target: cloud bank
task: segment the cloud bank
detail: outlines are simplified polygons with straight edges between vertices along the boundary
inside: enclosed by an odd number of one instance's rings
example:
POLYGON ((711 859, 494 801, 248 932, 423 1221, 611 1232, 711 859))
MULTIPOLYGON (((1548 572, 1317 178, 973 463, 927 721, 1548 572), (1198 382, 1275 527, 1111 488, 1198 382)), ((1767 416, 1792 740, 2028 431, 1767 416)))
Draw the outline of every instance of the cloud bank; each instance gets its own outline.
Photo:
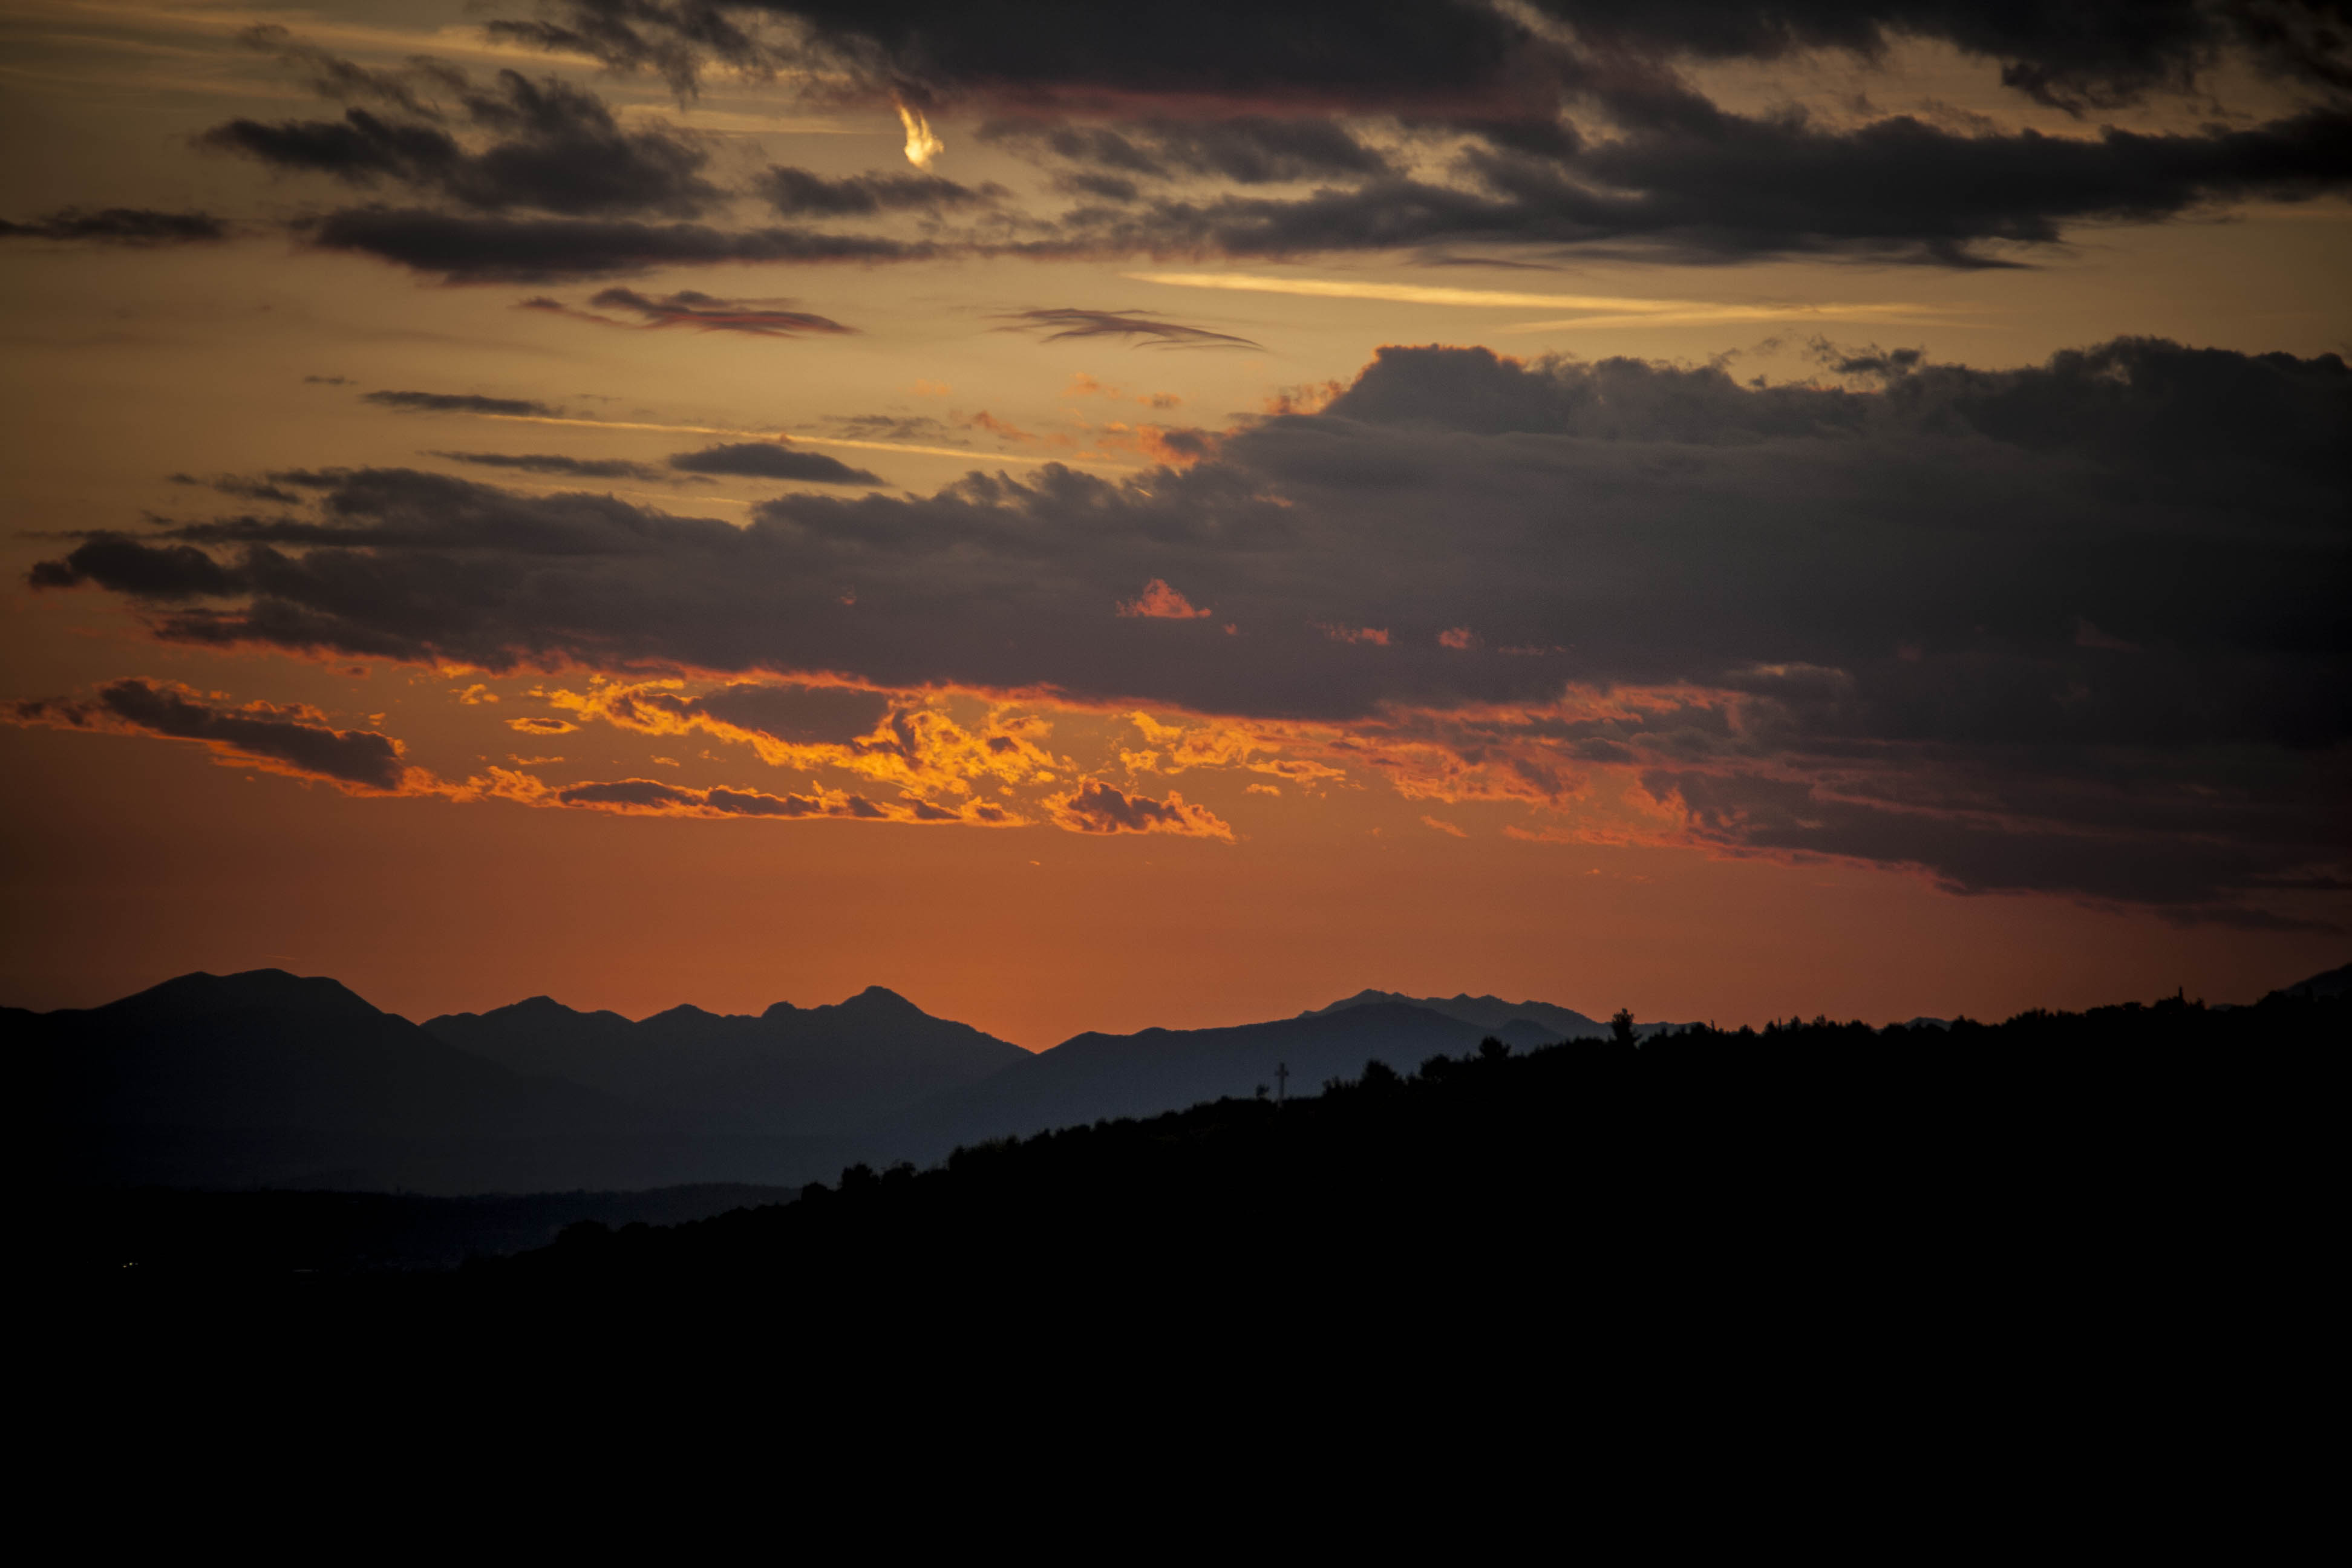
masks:
MULTIPOLYGON (((1481 349, 1390 347, 1323 409, 1237 426, 1205 461, 1113 482, 1050 466, 1023 479, 976 472, 926 497, 786 495, 758 504, 747 528, 583 494, 538 496, 395 468, 272 476, 318 488, 309 516, 221 519, 91 536, 34 571, 39 588, 93 585, 124 596, 164 639, 512 668, 662 669, 759 680, 825 671, 877 689, 1034 692, 1101 709, 1140 702, 1290 737, 1292 762, 1383 776, 1415 799, 1507 801, 1563 820, 1599 812, 1612 833, 1671 829, 1736 853, 1825 853, 1923 866, 1957 889, 2028 886, 2252 920, 2238 897, 2280 879, 2338 874, 2349 848, 2339 804, 2352 766, 2352 668, 2340 606, 2352 534, 2352 374, 2342 363, 2121 340, 2016 370, 1938 365, 1914 353, 1843 352, 1822 384, 1744 386, 1721 371, 1624 361, 1514 363, 1481 349), (2010 853, 2038 832, 2068 852, 2010 853)), ((1081 788, 1054 809, 1064 823, 1119 821, 1118 803, 1081 788)))

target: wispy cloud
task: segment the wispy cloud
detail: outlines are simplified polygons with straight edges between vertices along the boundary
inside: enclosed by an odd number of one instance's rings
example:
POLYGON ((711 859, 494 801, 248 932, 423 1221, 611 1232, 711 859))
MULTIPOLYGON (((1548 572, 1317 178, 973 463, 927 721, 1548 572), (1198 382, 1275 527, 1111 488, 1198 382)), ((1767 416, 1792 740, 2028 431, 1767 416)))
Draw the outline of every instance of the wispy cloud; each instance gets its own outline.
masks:
POLYGON ((537 297, 520 301, 518 308, 568 317, 609 326, 650 330, 685 326, 699 331, 720 331, 774 337, 807 334, 845 334, 856 331, 825 317, 783 308, 789 301, 725 300, 690 289, 652 298, 628 288, 616 287, 599 291, 588 303, 595 308, 630 311, 640 319, 633 323, 564 304, 550 297, 537 297))
MULTIPOLYGON (((1118 472, 1135 472, 1134 466, 1071 457, 1045 457, 1007 453, 977 454, 969 448, 820 436, 795 433, 791 438, 800 443, 852 449, 907 453, 955 458, 962 460, 1027 465, 1061 464, 1070 468, 1105 469, 1118 472)), ((577 427, 774 439, 775 431, 737 426, 709 426, 672 423, 596 420, 541 414, 485 413, 478 416, 504 421, 577 427)))
POLYGON ((1160 348, 1262 349, 1254 340, 1155 319, 1158 312, 1066 308, 1045 308, 1008 313, 1003 318, 1013 323, 1001 331, 1037 331, 1045 342, 1099 337, 1118 337, 1160 348))

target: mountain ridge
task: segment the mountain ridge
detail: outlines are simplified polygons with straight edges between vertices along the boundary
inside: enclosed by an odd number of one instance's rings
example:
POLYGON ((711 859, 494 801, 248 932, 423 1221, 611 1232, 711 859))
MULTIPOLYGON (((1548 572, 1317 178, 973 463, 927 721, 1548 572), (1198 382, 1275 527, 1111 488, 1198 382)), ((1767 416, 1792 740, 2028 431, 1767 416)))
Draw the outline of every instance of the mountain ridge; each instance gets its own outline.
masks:
MULTIPOLYGON (((635 1022, 611 1010, 582 1012, 541 994, 482 1014, 444 1014, 420 1025, 378 1009, 340 981, 268 968, 223 975, 195 971, 90 1009, 0 1010, 13 1044, 34 1061, 52 1173, 70 1182, 224 1187, 399 1188, 439 1194, 635 1188, 720 1181, 798 1185, 861 1161, 935 1160, 957 1146, 1261 1093, 1305 1092, 1378 1061, 1404 1074, 1433 1056, 1470 1056, 1488 1036, 1519 1049, 1607 1035, 1602 1026, 1574 1010, 1488 996, 1417 999, 1371 990, 1286 1019, 1193 1030, 1086 1031, 1034 1055, 873 985, 836 1004, 720 1016, 686 1003, 635 1022)), ((2333 994, 2352 973, 2338 968, 2283 990, 2333 994)), ((1674 1026, 1636 1025, 1643 1037, 1674 1026)))
POLYGON ((977 1080, 1030 1054, 961 1022, 932 1016, 901 995, 877 984, 835 1004, 803 1008, 779 1002, 757 1015, 720 1015, 684 1003, 633 1023, 614 1013, 584 1014, 537 999, 481 1014, 440 1015, 422 1026, 437 1038, 516 1070, 547 1074, 670 1110, 730 1131, 761 1135, 840 1135, 877 1126, 931 1094, 977 1080))

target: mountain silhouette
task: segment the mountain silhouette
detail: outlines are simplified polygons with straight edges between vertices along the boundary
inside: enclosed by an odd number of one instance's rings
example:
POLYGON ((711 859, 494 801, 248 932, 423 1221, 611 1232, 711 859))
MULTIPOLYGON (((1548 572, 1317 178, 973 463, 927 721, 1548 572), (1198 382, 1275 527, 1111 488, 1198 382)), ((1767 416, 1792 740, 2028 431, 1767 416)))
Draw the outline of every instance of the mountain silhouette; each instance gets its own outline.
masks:
POLYGON ((523 1076, 440 1042, 406 1020, 380 1011, 335 981, 264 969, 225 976, 193 973, 96 1009, 6 1013, 10 1033, 37 1062, 47 1128, 57 1144, 55 1169, 68 1180, 235 1185, 304 1183, 331 1186, 431 1183, 436 1161, 458 1186, 509 1184, 566 1175, 576 1161, 533 1159, 556 1145, 587 1146, 676 1135, 659 1115, 579 1085, 523 1076))
POLYGON ((572 1008, 542 995, 486 1012, 439 1016, 420 1026, 378 1010, 339 983, 268 969, 226 976, 192 973, 98 1009, 5 1015, 39 1055, 58 1170, 70 1181, 226 1187, 399 1188, 431 1194, 635 1188, 721 1182, 797 1186, 854 1163, 938 1158, 957 1145, 1269 1090, 1304 1093, 1377 1061, 1406 1073, 1432 1056, 1468 1054, 1491 1036, 1517 1051, 1609 1037, 1607 1026, 1564 1006, 1487 996, 1416 999, 1374 989, 1290 1018, 1220 1028, 1082 1034, 1035 1055, 876 986, 833 1005, 723 1016, 686 1005, 641 1019, 572 1008))
POLYGON ((1250 1096, 1286 1065, 1294 1094, 1380 1060, 1406 1071, 1433 1055, 1469 1051, 1491 1033, 1523 1049, 1556 1041, 1560 1033, 1521 1017, 1495 1029, 1418 1005, 1369 1001, 1321 1015, 1218 1029, 1080 1035, 1036 1056, 874 986, 839 1004, 805 1008, 780 1003, 757 1016, 723 1016, 684 1005, 634 1022, 610 1011, 579 1012, 542 995, 485 1013, 440 1016, 421 1026, 383 1012, 335 981, 266 970, 225 976, 192 973, 100 1008, 5 1015, 38 1059, 55 1171, 71 1184, 397 1190, 431 1194, 641 1188, 702 1183, 805 1184, 856 1162, 936 1158, 956 1145, 1100 1118, 1152 1114, 1217 1096, 1250 1096))
POLYGON ((0 1013, 12 1040, 35 1061, 50 1173, 70 1184, 404 1190, 439 1194, 641 1188, 696 1183, 759 1181, 782 1171, 794 1184, 859 1152, 835 1140, 747 1134, 737 1125, 714 1128, 675 1108, 544 1075, 518 1072, 374 1007, 334 980, 263 970, 224 976, 194 973, 96 1009, 0 1013))
POLYGON ((932 1016, 894 992, 875 985, 840 1004, 803 1009, 779 1002, 759 1016, 720 1016, 685 1005, 634 1023, 612 1012, 579 1013, 542 995, 485 1014, 440 1016, 422 1027, 446 1043, 516 1071, 558 1078, 642 1104, 685 1114, 706 1130, 770 1134, 840 1136, 874 1127, 930 1096, 973 1083, 1029 1058, 1030 1052, 968 1026, 932 1016))
POLYGON ((331 978, 301 978, 274 968, 223 976, 194 973, 95 1009, 12 1015, 42 1060, 54 1117, 68 1124, 222 1130, 268 1127, 402 1135, 478 1132, 627 1132, 649 1129, 644 1111, 577 1085, 530 1079, 439 1041, 405 1019, 381 1012, 331 978))

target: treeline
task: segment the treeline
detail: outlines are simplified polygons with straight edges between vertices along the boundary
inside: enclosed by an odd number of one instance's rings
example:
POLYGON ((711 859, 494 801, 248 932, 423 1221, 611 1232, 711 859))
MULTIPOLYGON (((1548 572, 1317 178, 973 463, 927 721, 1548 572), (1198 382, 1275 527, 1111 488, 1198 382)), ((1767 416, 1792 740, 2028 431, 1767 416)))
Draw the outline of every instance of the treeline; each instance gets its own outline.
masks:
POLYGON ((676 1226, 574 1225, 551 1248, 468 1268, 479 1285, 560 1282, 667 1290, 723 1280, 800 1302, 948 1300, 1009 1289, 1100 1312, 1192 1301, 1203 1311, 1238 1311, 1301 1285, 1405 1323, 1452 1302, 1604 1300, 1692 1321, 1837 1278, 1883 1311, 1927 1296, 2004 1315, 2022 1280, 2054 1301, 2136 1281, 2160 1289, 2168 1259, 2237 1268, 2249 1281, 2298 1267, 2281 1239, 2315 1193, 2347 1004, 2275 994, 2258 1006, 2215 1010, 2186 1000, 1885 1030, 1824 1020, 1563 1045, 1520 1055, 1492 1040, 1469 1058, 1435 1057, 1407 1076, 1378 1065, 1289 1103, 1232 1099, 1150 1119, 1110 1121, 961 1149, 934 1169, 853 1167, 789 1206, 755 1208, 676 1226))

